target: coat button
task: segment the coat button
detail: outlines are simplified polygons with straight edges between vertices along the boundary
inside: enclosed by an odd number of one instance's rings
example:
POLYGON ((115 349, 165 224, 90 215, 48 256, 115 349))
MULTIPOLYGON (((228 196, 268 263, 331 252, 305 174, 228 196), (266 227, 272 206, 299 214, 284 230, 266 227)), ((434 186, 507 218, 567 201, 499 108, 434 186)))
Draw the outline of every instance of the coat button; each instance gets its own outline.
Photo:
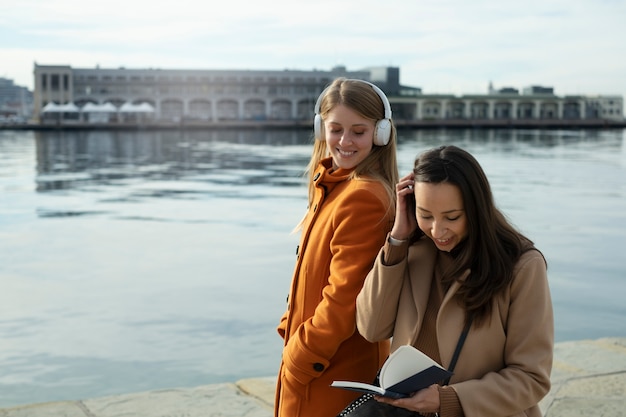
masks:
POLYGON ((314 181, 318 180, 320 176, 320 173, 319 172, 315 174, 313 180, 314 181))
POLYGON ((317 372, 322 372, 324 369, 324 365, 320 363, 316 363, 313 365, 313 369, 317 372))

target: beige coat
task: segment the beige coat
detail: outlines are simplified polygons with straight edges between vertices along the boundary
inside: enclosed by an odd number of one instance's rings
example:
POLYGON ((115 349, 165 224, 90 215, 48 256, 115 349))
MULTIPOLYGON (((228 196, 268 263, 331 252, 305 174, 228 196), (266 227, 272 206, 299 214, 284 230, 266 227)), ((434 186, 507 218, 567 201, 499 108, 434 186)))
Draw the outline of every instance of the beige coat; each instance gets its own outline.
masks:
MULTIPOLYGON (((491 319, 480 327, 472 325, 458 360, 450 385, 455 389, 466 417, 542 416, 537 403, 549 392, 553 352, 553 312, 544 259, 538 251, 532 250, 523 254, 515 267, 514 278, 508 288, 494 300, 491 319)), ((380 251, 374 266, 366 279, 363 289, 357 299, 357 326, 361 334, 370 341, 384 340, 393 335, 391 351, 404 344, 414 344, 419 334, 433 276, 453 260, 448 254, 438 251, 429 238, 423 238, 409 248, 408 256, 397 265, 385 266, 382 261, 384 249, 380 251)), ((436 330, 442 366, 448 367, 464 323, 464 311, 454 298, 460 284, 455 283, 445 295, 437 317, 436 330)))

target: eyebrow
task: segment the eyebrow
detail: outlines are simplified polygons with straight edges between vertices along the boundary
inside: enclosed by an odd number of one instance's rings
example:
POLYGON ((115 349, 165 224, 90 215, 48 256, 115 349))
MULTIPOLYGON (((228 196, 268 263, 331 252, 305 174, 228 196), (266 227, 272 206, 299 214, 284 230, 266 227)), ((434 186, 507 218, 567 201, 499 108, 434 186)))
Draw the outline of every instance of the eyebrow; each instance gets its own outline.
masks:
MULTIPOLYGON (((353 124, 349 126, 352 127, 358 127, 356 126, 362 127, 366 127, 369 125, 366 123, 356 123, 358 124, 353 124)), ((341 122, 330 120, 329 121, 330 124, 342 125, 341 122)))
MULTIPOLYGON (((463 211, 463 209, 453 209, 449 210, 442 212, 442 214, 448 214, 459 211, 463 211)), ((419 206, 417 206, 417 210, 418 209, 425 212, 431 213, 431 211, 419 206)))

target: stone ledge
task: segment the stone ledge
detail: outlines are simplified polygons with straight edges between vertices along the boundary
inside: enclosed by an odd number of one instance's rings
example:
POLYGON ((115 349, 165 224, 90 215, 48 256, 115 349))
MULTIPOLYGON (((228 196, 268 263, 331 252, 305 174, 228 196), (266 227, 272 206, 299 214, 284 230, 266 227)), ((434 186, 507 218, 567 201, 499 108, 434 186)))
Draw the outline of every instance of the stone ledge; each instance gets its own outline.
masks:
POLYGON ((37 404, 4 409, 0 409, 0 417, 6 417, 128 417, 132 416, 169 417, 270 417, 274 414, 270 405, 242 391, 235 384, 227 383, 202 386, 192 388, 170 389, 112 396, 80 401, 69 401, 37 404))
MULTIPOLYGON (((183 417, 272 417, 276 376, 243 379, 233 383, 215 384, 190 388, 168 389, 82 400, 44 403, 0 409, 0 417, 183 417)), ((556 343, 552 379, 552 390, 539 404, 544 417, 578 417, 599 416, 626 417, 626 337, 556 343)))
POLYGON ((271 377, 259 378, 254 378, 239 380, 236 384, 239 389, 246 394, 259 400, 269 408, 273 410, 273 408, 275 397, 275 390, 277 379, 276 375, 271 377))

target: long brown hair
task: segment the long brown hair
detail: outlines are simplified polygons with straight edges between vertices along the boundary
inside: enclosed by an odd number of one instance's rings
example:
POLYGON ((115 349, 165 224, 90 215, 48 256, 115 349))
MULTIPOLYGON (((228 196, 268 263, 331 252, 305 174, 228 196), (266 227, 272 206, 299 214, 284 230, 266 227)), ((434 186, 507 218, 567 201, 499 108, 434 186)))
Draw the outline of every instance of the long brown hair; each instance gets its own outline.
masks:
POLYGON ((463 283, 458 293, 467 310, 468 316, 473 316, 476 323, 483 322, 491 312, 492 302, 494 296, 504 290, 512 282, 514 266, 523 252, 534 248, 533 243, 508 222, 504 214, 496 207, 489 182, 481 166, 471 154, 464 150, 455 146, 442 146, 422 153, 415 161, 414 168, 415 182, 442 183, 449 183, 458 187, 462 195, 468 230, 467 238, 452 251, 456 261, 450 269, 444 272, 443 285, 448 288, 467 268, 471 270, 470 274, 463 283))

